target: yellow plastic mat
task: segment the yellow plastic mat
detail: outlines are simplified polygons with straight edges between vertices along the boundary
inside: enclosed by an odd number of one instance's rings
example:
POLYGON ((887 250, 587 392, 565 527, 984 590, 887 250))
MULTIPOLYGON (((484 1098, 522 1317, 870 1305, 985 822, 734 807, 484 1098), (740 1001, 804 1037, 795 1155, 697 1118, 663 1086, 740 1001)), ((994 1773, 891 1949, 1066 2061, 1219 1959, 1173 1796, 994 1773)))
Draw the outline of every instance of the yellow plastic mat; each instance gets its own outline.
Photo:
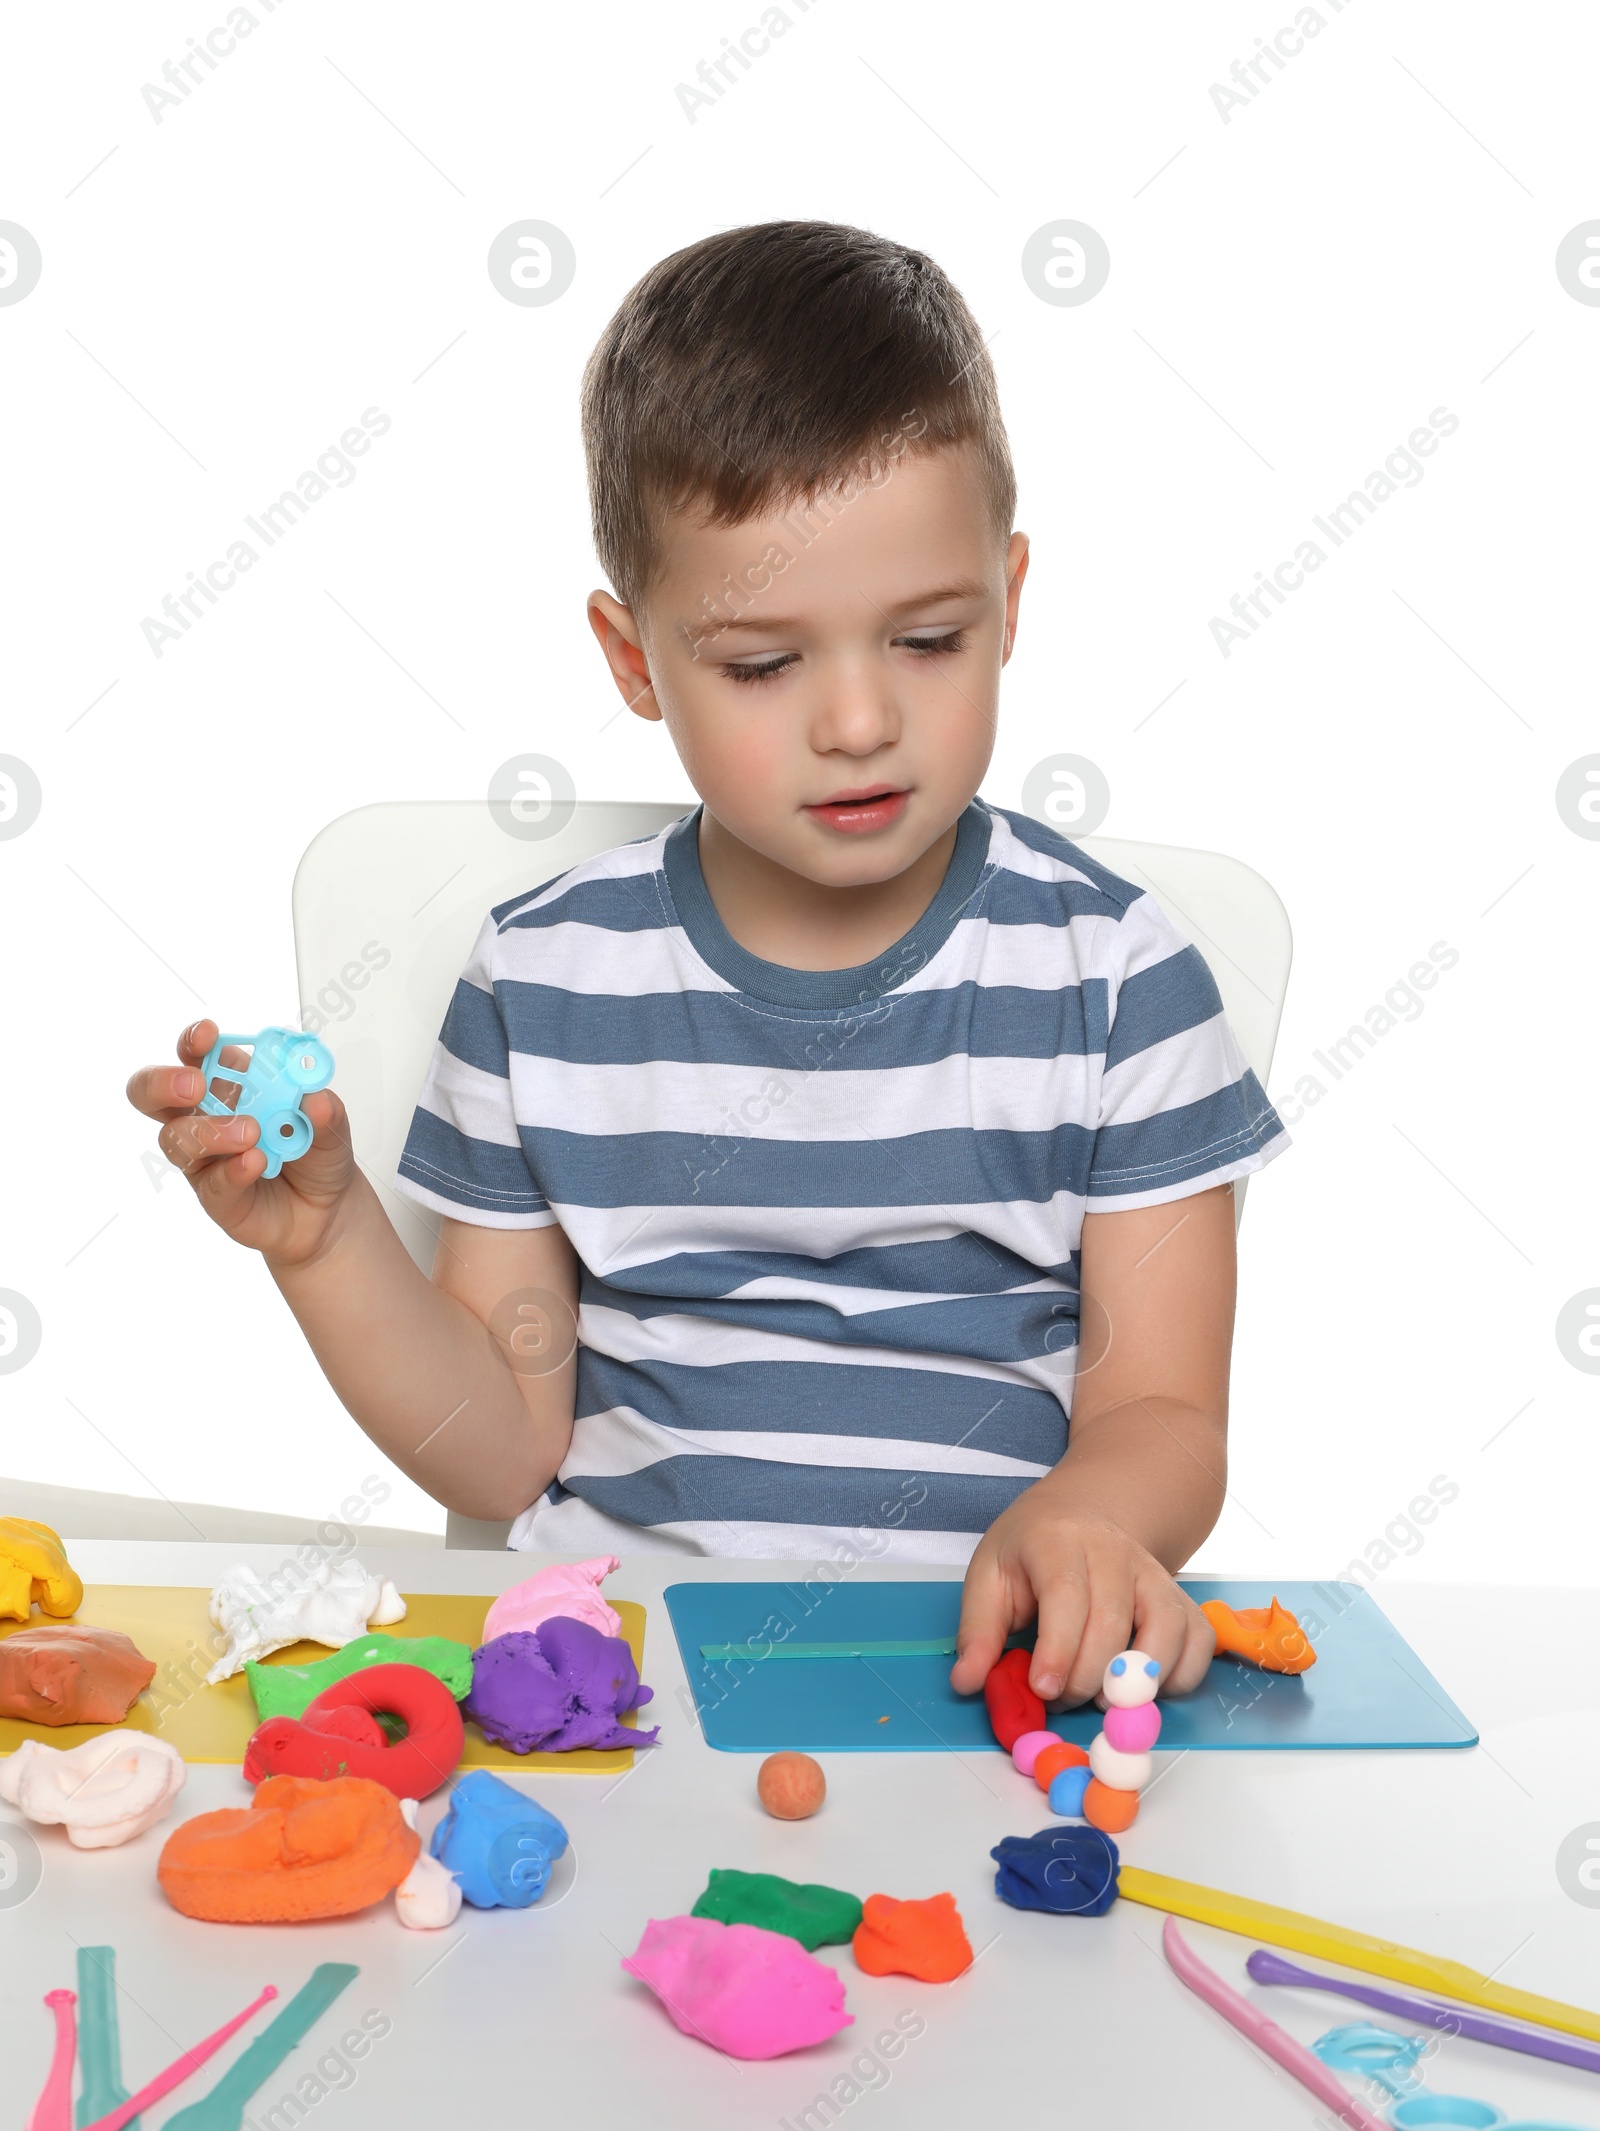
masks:
MULTIPOLYGON (((88 1586, 73 1621, 122 1630, 157 1667, 155 1678, 124 1719, 122 1728, 146 1731, 168 1740, 188 1762, 240 1764, 258 1719, 244 1672, 210 1687, 204 1677, 215 1661, 206 1587, 88 1586)), ((406 1619, 380 1631, 398 1637, 443 1636, 477 1648, 491 1597, 405 1592, 406 1619)), ((632 1748, 518 1755, 487 1741, 469 1717, 461 1767, 507 1770, 623 1771, 633 1766, 632 1748)), ((55 1747, 72 1747, 107 1730, 103 1725, 51 1726, 0 1717, 0 1754, 9 1754, 27 1737, 55 1747)), ((614 1602, 636 1664, 642 1664, 645 1609, 626 1600, 614 1602)), ((272 1655, 267 1664, 306 1665, 331 1654, 324 1645, 302 1642, 272 1655)), ((0 1637, 49 1622, 37 1610, 29 1622, 0 1622, 0 1637)), ((638 1712, 630 1712, 619 1720, 627 1728, 637 1727, 638 1712)))

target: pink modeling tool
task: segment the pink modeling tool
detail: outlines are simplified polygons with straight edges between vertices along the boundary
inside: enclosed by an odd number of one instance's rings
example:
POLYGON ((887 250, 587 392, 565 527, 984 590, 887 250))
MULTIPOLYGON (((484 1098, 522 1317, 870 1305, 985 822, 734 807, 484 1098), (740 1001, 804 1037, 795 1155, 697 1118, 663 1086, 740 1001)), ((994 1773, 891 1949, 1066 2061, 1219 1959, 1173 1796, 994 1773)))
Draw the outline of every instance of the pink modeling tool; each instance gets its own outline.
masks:
POLYGON ((1306 2048, 1224 1982, 1183 1940, 1170 1914, 1163 1923, 1163 1949, 1169 1964, 1182 1981, 1239 2031, 1356 2131, 1389 2131, 1389 2127, 1354 2098, 1346 2087, 1306 2048))
POLYGON ((76 1994, 63 1989, 47 1992, 43 2002, 55 2017, 56 2031, 53 2059, 45 2084, 27 2120, 25 2131, 72 2131, 72 2106, 71 2093, 76 2054, 76 1994))
MULTIPOLYGON (((144 2110, 162 2099, 195 2071, 267 2003, 278 1996, 277 1987, 268 1985, 247 2008, 207 2038, 183 2054, 136 2093, 112 2111, 94 2120, 84 2131, 119 2131, 144 2110)), ((64 2116, 61 2120, 62 2131, 70 2131, 70 2119, 64 2116)), ((48 2131, 42 2122, 37 2128, 30 2123, 27 2131, 48 2131)))

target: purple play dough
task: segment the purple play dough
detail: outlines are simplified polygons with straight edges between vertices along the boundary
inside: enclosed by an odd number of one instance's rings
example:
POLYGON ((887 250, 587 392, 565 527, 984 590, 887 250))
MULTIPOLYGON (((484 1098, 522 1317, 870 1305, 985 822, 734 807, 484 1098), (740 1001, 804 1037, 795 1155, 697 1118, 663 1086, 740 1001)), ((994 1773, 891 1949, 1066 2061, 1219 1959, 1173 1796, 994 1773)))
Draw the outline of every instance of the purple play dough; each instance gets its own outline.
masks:
POLYGON ((660 1727, 646 1731, 622 1728, 616 1718, 651 1699, 654 1691, 641 1683, 627 1642, 604 1635, 586 1623, 564 1616, 551 1616, 534 1631, 512 1631, 488 1641, 473 1652, 473 1685, 462 1707, 490 1739, 518 1753, 635 1746, 656 1741, 660 1727))

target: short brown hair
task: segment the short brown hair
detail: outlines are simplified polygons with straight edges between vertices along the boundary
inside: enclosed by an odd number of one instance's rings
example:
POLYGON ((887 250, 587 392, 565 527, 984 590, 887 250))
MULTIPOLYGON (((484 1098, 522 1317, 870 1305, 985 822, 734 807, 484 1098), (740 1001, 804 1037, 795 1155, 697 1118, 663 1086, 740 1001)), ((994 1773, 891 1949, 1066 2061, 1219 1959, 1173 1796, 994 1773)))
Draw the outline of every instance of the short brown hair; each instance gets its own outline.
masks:
POLYGON ((879 474, 892 435, 903 451, 910 417, 916 417, 914 455, 969 441, 976 447, 988 507, 1001 542, 1010 537, 1017 489, 991 363, 969 308, 944 271, 924 253, 862 229, 827 222, 781 221, 741 227, 707 237, 656 263, 629 291, 591 354, 582 379, 582 422, 596 551, 621 601, 635 610, 659 575, 666 514, 694 506, 712 524, 732 525, 815 498, 853 473, 879 474))

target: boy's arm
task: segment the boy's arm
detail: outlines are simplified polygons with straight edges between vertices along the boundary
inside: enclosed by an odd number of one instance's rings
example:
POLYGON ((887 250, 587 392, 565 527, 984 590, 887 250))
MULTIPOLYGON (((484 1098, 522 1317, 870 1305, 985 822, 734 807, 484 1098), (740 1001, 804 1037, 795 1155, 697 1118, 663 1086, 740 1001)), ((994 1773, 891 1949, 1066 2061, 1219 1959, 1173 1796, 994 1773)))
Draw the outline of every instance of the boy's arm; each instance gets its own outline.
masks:
POLYGON ((1081 1239, 1080 1343, 1067 1454, 998 1518, 975 1550, 967 1573, 952 1686, 974 1692, 1000 1655, 1008 1632, 1039 1616, 1030 1684, 1045 1700, 1079 1703, 1097 1694, 1106 1663, 1131 1641, 1162 1664, 1165 1687, 1178 1693, 1197 1685, 1213 1652, 1212 1630, 1172 1578, 1214 1525, 1225 1495, 1227 1398, 1236 1277, 1234 1192, 1227 1184, 1153 1207, 1085 1216, 1081 1239))
MULTIPOLYGON (((191 1025, 178 1040, 179 1066, 149 1066, 132 1074, 126 1091, 135 1108, 161 1123, 161 1150, 184 1172, 206 1214, 237 1243, 260 1252, 346 1410, 389 1457, 435 1499, 464 1515, 493 1521, 516 1516, 549 1484, 570 1444, 575 1384, 577 1269, 572 1247, 559 1226, 495 1230, 444 1217, 431 1282, 414 1263, 353 1157, 345 1108, 332 1087, 307 1095, 302 1106, 316 1136, 306 1154, 268 1181, 255 1117, 212 1116, 194 1107, 203 1091, 199 1067, 219 1031, 208 1019, 191 1025)), ((229 1049, 220 1062, 242 1067, 247 1054, 229 1049)))

